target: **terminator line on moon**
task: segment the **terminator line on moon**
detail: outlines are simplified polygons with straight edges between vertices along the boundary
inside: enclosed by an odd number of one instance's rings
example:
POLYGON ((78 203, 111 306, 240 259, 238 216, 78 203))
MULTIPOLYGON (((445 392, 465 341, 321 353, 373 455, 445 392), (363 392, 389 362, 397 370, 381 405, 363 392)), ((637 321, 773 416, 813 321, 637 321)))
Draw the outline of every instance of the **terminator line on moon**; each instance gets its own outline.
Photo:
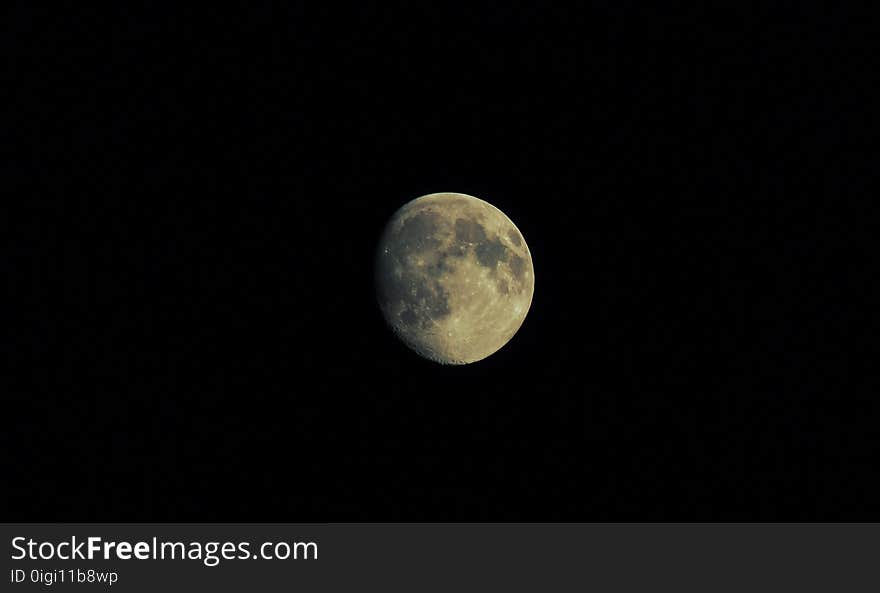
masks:
POLYGON ((379 304, 386 321, 403 342, 421 356, 442 364, 466 364, 486 358, 506 344, 522 325, 530 306, 534 290, 534 272, 531 256, 522 234, 503 212, 483 200, 460 193, 434 193, 412 200, 399 209, 388 222, 379 244, 376 259, 376 287, 379 304))

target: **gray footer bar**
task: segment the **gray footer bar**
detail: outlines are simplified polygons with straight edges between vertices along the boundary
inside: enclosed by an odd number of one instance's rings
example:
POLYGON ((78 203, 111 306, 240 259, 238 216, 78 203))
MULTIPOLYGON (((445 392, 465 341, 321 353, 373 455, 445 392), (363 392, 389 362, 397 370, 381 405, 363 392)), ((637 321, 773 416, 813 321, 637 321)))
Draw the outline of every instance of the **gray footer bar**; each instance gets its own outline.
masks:
POLYGON ((880 590, 880 524, 283 524, 5 524, 0 527, 4 542, 1 591, 73 590, 82 591, 239 591, 243 590, 372 591, 654 591, 835 591, 880 590))

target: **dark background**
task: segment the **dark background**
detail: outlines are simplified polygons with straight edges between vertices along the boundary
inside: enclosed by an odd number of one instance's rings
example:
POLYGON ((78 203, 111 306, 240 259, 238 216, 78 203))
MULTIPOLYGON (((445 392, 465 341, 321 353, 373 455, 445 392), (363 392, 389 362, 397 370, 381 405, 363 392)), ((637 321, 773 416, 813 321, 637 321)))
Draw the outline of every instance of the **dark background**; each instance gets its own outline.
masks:
POLYGON ((834 9, 674 10, 624 2, 567 7, 410 4, 372 9, 317 3, 201 10, 123 5, 102 13, 81 4, 68 11, 12 5, 0 21, 10 76, 4 88, 2 183, 4 269, 12 300, 3 313, 3 520, 143 521, 880 519, 877 372, 865 344, 877 338, 869 208, 878 155, 876 102, 867 97, 876 76, 876 36, 866 15, 834 9), (381 228, 396 208, 419 195, 441 191, 469 193, 497 205, 519 226, 532 250, 537 280, 533 306, 520 332, 498 354, 465 367, 440 367, 407 351, 384 325, 372 295, 372 256, 381 228))

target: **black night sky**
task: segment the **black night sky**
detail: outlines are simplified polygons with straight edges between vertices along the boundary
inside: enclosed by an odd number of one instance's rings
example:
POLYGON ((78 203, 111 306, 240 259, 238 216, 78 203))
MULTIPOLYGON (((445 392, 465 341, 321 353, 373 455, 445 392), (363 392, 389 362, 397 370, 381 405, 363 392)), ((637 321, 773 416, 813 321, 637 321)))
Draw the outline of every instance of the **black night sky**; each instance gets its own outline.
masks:
POLYGON ((258 2, 225 12, 122 4, 106 12, 13 6, 2 23, 5 56, 12 68, 3 115, 3 263, 11 302, 3 311, 3 521, 798 520, 879 519, 877 367, 863 345, 876 338, 876 294, 869 291, 869 241, 868 186, 876 176, 875 35, 855 11, 671 10, 628 1, 566 9, 556 3, 436 5, 410 3, 373 9, 293 2, 270 6, 258 2), (383 225, 400 205, 420 195, 444 190, 476 195, 506 212, 529 241, 537 280, 531 311, 517 336, 496 355, 473 365, 446 368, 416 357, 386 328, 374 301, 372 256, 383 225))

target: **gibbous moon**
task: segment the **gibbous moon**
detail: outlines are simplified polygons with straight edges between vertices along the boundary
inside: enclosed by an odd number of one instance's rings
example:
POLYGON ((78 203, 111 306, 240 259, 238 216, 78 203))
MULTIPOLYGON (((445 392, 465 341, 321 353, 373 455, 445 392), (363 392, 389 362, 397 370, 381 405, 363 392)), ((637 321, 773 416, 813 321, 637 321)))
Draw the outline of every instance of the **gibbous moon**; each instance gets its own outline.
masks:
POLYGON ((486 358, 504 346, 520 328, 530 307, 534 290, 534 272, 530 252, 521 233, 507 216, 489 203, 468 195, 456 193, 436 193, 417 198, 404 205, 391 217, 380 240, 376 257, 376 286, 378 302, 386 321, 402 341, 421 356, 442 364, 466 364, 486 358))

